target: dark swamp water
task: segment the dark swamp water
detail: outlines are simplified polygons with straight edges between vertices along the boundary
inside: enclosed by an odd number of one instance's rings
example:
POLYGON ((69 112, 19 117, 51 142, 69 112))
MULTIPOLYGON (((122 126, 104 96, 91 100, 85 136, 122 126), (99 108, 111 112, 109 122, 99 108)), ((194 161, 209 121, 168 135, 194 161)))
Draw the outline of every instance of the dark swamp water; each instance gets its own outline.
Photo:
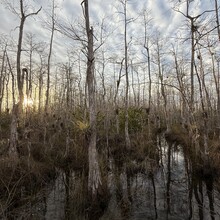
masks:
POLYGON ((109 161, 109 170, 107 178, 111 196, 104 213, 98 218, 89 218, 88 211, 85 207, 86 200, 84 190, 86 183, 86 177, 81 173, 74 172, 70 173, 61 172, 53 184, 44 189, 37 195, 34 203, 27 205, 21 212, 20 210, 15 219, 52 220, 72 219, 81 220, 87 219, 114 220, 121 220, 126 219, 131 220, 154 219, 165 220, 167 219, 174 220, 195 219, 206 220, 220 219, 220 193, 215 188, 215 184, 211 175, 207 174, 204 176, 198 174, 194 167, 193 163, 184 152, 181 146, 173 144, 168 144, 163 136, 158 142, 161 157, 159 162, 159 166, 153 163, 147 157, 145 164, 150 169, 139 170, 131 175, 127 173, 126 163, 122 166, 117 166, 113 159, 109 161))

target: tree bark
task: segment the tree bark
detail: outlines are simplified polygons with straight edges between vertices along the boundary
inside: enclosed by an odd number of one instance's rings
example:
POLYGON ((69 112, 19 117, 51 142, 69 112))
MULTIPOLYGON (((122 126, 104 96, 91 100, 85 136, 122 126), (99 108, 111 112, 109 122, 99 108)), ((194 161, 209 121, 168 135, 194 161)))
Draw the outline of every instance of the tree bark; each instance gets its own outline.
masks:
POLYGON ((17 105, 14 105, 12 112, 11 126, 10 133, 9 152, 8 150, 8 153, 9 157, 14 158, 12 159, 16 159, 18 158, 17 143, 18 139, 17 126, 19 110, 20 107, 19 104, 15 104, 17 105))
POLYGON ((218 38, 220 42, 220 32, 219 19, 218 10, 219 10, 218 6, 218 2, 219 1, 215 0, 215 6, 216 20, 218 34, 218 38))
POLYGON ((191 83, 191 90, 190 107, 193 112, 194 110, 194 69, 195 53, 195 47, 194 30, 194 19, 191 18, 190 20, 191 22, 191 61, 190 65, 191 65, 190 69, 191 83))
POLYGON ((121 77, 121 75, 123 66, 124 57, 120 63, 120 67, 119 76, 117 82, 116 89, 114 97, 114 104, 116 116, 116 132, 118 136, 119 134, 119 108, 117 100, 118 92, 121 80, 122 75, 121 77))
POLYGON ((4 51, 3 50, 2 63, 0 75, 0 115, 1 115, 3 96, 4 97, 5 80, 6 76, 5 67, 6 63, 5 65, 6 61, 5 62, 6 58, 6 50, 7 46, 6 44, 4 51))
POLYGON ((43 80, 43 62, 42 55, 40 55, 41 64, 40 67, 38 78, 39 78, 38 83, 39 88, 38 95, 38 110, 40 113, 42 106, 42 96, 43 80))
POLYGON ((25 21, 26 17, 24 14, 23 9, 23 2, 24 1, 20 0, 21 13, 22 15, 19 28, 19 37, 18 41, 17 58, 17 81, 19 96, 19 102, 22 108, 23 98, 24 100, 23 87, 23 82, 21 74, 21 54, 22 48, 21 50, 22 45, 23 31, 25 21))
POLYGON ((97 134, 96 127, 96 109, 95 88, 94 66, 94 58, 93 37, 93 27, 90 27, 89 15, 89 11, 88 0, 83 0, 82 5, 84 2, 84 14, 85 18, 86 32, 88 41, 87 50, 88 48, 87 61, 87 84, 88 88, 89 108, 90 128, 89 147, 88 151, 89 159, 89 167, 88 188, 89 192, 92 193, 92 198, 95 199, 97 195, 98 187, 102 184, 100 170, 98 160, 98 156, 96 148, 96 138, 97 134))
POLYGON ((150 53, 147 37, 147 20, 145 12, 144 15, 144 47, 147 52, 147 57, 148 73, 149 82, 148 93, 148 108, 151 109, 151 101, 152 93, 151 89, 152 85, 151 72, 150 54, 150 53))
POLYGON ((46 99, 45 108, 45 112, 48 112, 49 103, 50 89, 50 69, 51 59, 53 44, 54 33, 55 27, 55 9, 54 0, 53 0, 52 11, 52 22, 51 33, 50 42, 48 58, 47 69, 47 82, 46 99))
POLYGON ((18 46, 17 53, 17 81, 19 97, 19 107, 21 110, 24 98, 23 89, 24 79, 22 75, 21 74, 21 55, 22 49, 23 31, 26 18, 33 15, 36 15, 40 12, 41 8, 36 12, 25 15, 24 11, 23 0, 20 0, 20 10, 21 16, 19 30, 18 46))
POLYGON ((18 43, 17 54, 17 81, 19 97, 19 101, 16 105, 14 104, 12 112, 12 119, 11 123, 9 151, 9 156, 16 157, 18 156, 17 147, 17 121, 19 118, 21 112, 24 99, 23 87, 24 83, 24 73, 26 72, 27 75, 27 69, 22 69, 22 74, 21 71, 21 56, 22 48, 23 32, 25 21, 29 16, 36 15, 40 12, 41 8, 36 12, 30 13, 26 15, 25 15, 24 11, 23 0, 20 0, 20 12, 21 16, 20 20, 19 33, 18 43))
POLYGON ((129 85, 128 68, 128 51, 127 34, 127 0, 125 0, 123 4, 124 4, 124 41, 125 59, 125 72, 126 80, 125 103, 125 138, 126 146, 129 150, 131 146, 131 145, 129 133, 129 128, 128 130, 129 124, 128 120, 129 122, 128 107, 129 109, 128 102, 129 85))

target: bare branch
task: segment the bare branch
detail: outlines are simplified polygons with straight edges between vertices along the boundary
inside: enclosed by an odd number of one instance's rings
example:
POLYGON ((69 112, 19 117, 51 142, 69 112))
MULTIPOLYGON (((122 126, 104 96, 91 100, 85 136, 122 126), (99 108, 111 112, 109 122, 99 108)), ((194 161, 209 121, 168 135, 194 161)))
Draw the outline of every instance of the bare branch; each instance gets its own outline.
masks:
POLYGON ((173 10, 181 14, 185 17, 191 19, 189 20, 194 20, 194 21, 198 19, 200 17, 206 13, 209 13, 214 11, 216 10, 208 10, 204 11, 200 14, 196 16, 193 17, 189 15, 184 13, 178 9, 173 8, 173 10))
POLYGON ((200 34, 199 38, 196 40, 198 41, 202 38, 207 35, 213 31, 217 28, 220 27, 220 25, 216 26, 210 30, 203 34, 200 34))
POLYGON ((24 17, 26 18, 30 16, 35 15, 36 15, 41 11, 42 7, 42 5, 37 11, 29 14, 24 17))

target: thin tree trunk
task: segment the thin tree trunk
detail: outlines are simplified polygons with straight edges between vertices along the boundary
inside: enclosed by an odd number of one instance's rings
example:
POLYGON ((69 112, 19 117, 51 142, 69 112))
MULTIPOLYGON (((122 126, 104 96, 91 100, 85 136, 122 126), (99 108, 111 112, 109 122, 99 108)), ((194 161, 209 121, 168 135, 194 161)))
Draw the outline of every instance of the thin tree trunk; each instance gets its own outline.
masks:
POLYGON ((12 103, 14 107, 15 103, 15 82, 14 75, 10 62, 7 52, 6 54, 7 60, 10 73, 11 73, 12 79, 12 84, 11 82, 12 86, 11 84, 12 88, 12 93, 13 103, 12 103))
POLYGON ((191 64, 190 62, 191 68, 190 72, 191 80, 191 91, 190 106, 192 111, 194 111, 194 68, 195 52, 195 48, 194 31, 194 20, 192 19, 190 19, 191 23, 191 64))
POLYGON ((135 89, 134 74, 134 69, 132 63, 132 59, 131 62, 131 79, 132 83, 131 81, 133 93, 134 99, 134 105, 137 106, 137 98, 135 89))
POLYGON ((119 88, 121 79, 122 76, 121 76, 123 65, 124 58, 123 58, 120 64, 120 68, 119 75, 117 82, 115 94, 114 99, 114 103, 116 118, 116 133, 119 134, 119 112, 117 99, 118 93, 119 88))
POLYGON ((11 126, 10 131, 10 136, 9 149, 8 153, 9 157, 14 158, 12 159, 17 159, 18 157, 17 145, 18 137, 17 126, 19 111, 20 111, 19 108, 20 108, 19 104, 15 104, 17 105, 14 105, 12 112, 11 126))
MULTIPOLYGON (((173 47, 173 52, 175 65, 176 75, 178 81, 180 92, 181 97, 180 100, 181 112, 181 116, 183 120, 183 121, 187 121, 187 112, 186 114, 187 104, 186 106, 187 102, 186 95, 183 79, 183 74, 181 72, 178 62, 177 58, 177 54, 175 52, 173 47)), ((184 124, 183 125, 184 127, 184 124)))
POLYGON ((52 26, 51 31, 50 44, 48 57, 47 68, 47 82, 46 99, 45 108, 45 112, 48 112, 49 103, 50 91, 50 71, 51 59, 53 44, 54 33, 55 27, 55 11, 54 13, 55 9, 54 0, 53 0, 52 11, 52 26))
POLYGON ((128 99, 129 89, 129 85, 128 68, 128 52, 127 35, 127 0, 125 0, 124 5, 124 40, 125 58, 125 72, 126 80, 125 97, 125 138, 126 146, 129 150, 131 146, 131 145, 129 133, 129 128, 128 130, 129 124, 128 120, 129 122, 128 108, 129 108, 128 104, 129 100, 128 99))
MULTIPOLYGON (((215 66, 214 56, 211 51, 210 52, 212 59, 212 72, 214 80, 216 93, 217 97, 217 122, 218 120, 217 124, 220 129, 220 82, 219 84, 220 80, 220 75, 219 60, 217 60, 217 71, 216 73, 215 66)), ((219 134, 220 136, 220 131, 219 134)))
POLYGON ((6 79, 6 86, 5 84, 6 88, 6 110, 8 114, 9 111, 9 86, 10 76, 10 72, 9 72, 6 79))
POLYGON ((30 64, 29 72, 29 76, 27 80, 28 80, 28 87, 26 88, 27 92, 27 99, 32 97, 32 57, 33 53, 32 48, 32 38, 31 40, 31 48, 29 60, 29 66, 30 64))
POLYGON ((40 113, 42 106, 42 94, 43 80, 43 74, 42 69, 43 71, 43 65, 42 56, 40 55, 41 64, 39 72, 39 79, 38 84, 39 82, 39 86, 38 97, 39 95, 38 100, 38 110, 40 113))
POLYGON ((5 63, 6 57, 6 51, 7 45, 6 45, 4 50, 3 52, 2 63, 0 75, 0 114, 1 116, 2 107, 2 103, 4 95, 5 81, 6 75, 6 71, 5 73, 6 69, 5 67, 6 63, 5 65, 6 61, 5 63))
POLYGON ((170 124, 169 117, 167 109, 167 95, 165 91, 165 86, 163 80, 163 70, 161 66, 161 59, 160 50, 159 43, 157 40, 157 55, 158 69, 159 77, 161 88, 161 93, 163 97, 164 105, 164 110, 166 122, 167 131, 171 130, 170 129, 170 124))
POLYGON ((140 84, 140 80, 139 76, 138 71, 135 71, 137 75, 138 91, 137 92, 137 106, 140 107, 140 97, 141 89, 140 84))
POLYGON ((151 107, 151 99, 152 93, 151 95, 152 91, 151 93, 152 88, 151 90, 152 85, 151 72, 150 58, 150 54, 149 47, 147 37, 147 24, 146 13, 144 13, 144 47, 147 52, 147 57, 148 73, 149 80, 148 95, 148 106, 149 110, 151 107))
MULTIPOLYGON (((204 146, 204 152, 203 152, 206 157, 208 153, 208 144, 207 142, 208 138, 207 140, 208 136, 207 138, 208 133, 207 128, 207 112, 205 111, 205 107, 203 95, 202 83, 198 73, 196 65, 195 66, 196 73, 198 80, 199 84, 200 98, 202 109, 203 116, 202 114, 203 120, 203 130, 204 146)), ((200 151, 200 147, 198 140, 194 140, 198 142, 198 143, 196 143, 199 148, 198 150, 197 148, 197 153, 199 149, 200 151)))
POLYGON ((219 19, 218 11, 219 9, 218 4, 218 0, 215 0, 215 5, 216 19, 217 28, 219 41, 220 41, 220 32, 219 19))
POLYGON ((201 80, 204 92, 205 92, 206 102, 206 103, 210 110, 212 110, 212 105, 209 95, 206 84, 204 69, 203 64, 203 60, 200 50, 200 48, 198 48, 199 59, 200 63, 200 70, 201 80))
POLYGON ((151 89, 152 85, 151 72, 150 57, 149 47, 146 48, 147 52, 148 56, 147 54, 148 66, 148 70, 149 84, 149 90, 148 105, 149 110, 151 107, 151 95, 152 97, 151 92, 152 94, 151 89))
POLYGON ((19 38, 18 42, 17 57, 17 81, 19 96, 19 100, 20 106, 22 109, 23 98, 24 100, 23 87, 23 80, 21 74, 21 65, 20 67, 21 59, 21 51, 23 34, 23 30, 26 17, 23 12, 23 2, 24 1, 20 0, 21 7, 21 11, 22 15, 19 30, 19 38))

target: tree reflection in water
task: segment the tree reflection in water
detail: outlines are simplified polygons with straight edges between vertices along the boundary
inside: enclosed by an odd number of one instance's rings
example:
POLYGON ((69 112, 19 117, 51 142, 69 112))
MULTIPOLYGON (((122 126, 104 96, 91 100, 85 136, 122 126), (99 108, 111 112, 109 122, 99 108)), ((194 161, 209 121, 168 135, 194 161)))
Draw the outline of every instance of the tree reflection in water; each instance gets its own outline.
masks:
MULTIPOLYGON (((145 158, 144 165, 140 167, 137 161, 127 161, 123 159, 123 163, 115 163, 113 159, 109 159, 110 164, 108 174, 108 185, 111 194, 111 198, 105 211, 97 218, 101 220, 118 219, 138 220, 145 219, 157 219, 162 220, 167 219, 172 220, 192 219, 209 220, 220 219, 220 194, 215 190, 213 175, 206 172, 204 167, 198 169, 198 163, 191 158, 187 151, 173 143, 167 143, 163 137, 160 141, 159 153, 161 156, 159 164, 158 162, 149 158, 145 158), (131 172, 128 168, 131 163, 135 169, 131 172)), ((37 219, 78 219, 76 220, 92 219, 88 211, 86 195, 87 178, 85 174, 67 171, 60 174, 52 188, 48 189, 45 200, 33 206, 31 211, 37 219), (44 206, 42 209, 38 208, 44 206)))

